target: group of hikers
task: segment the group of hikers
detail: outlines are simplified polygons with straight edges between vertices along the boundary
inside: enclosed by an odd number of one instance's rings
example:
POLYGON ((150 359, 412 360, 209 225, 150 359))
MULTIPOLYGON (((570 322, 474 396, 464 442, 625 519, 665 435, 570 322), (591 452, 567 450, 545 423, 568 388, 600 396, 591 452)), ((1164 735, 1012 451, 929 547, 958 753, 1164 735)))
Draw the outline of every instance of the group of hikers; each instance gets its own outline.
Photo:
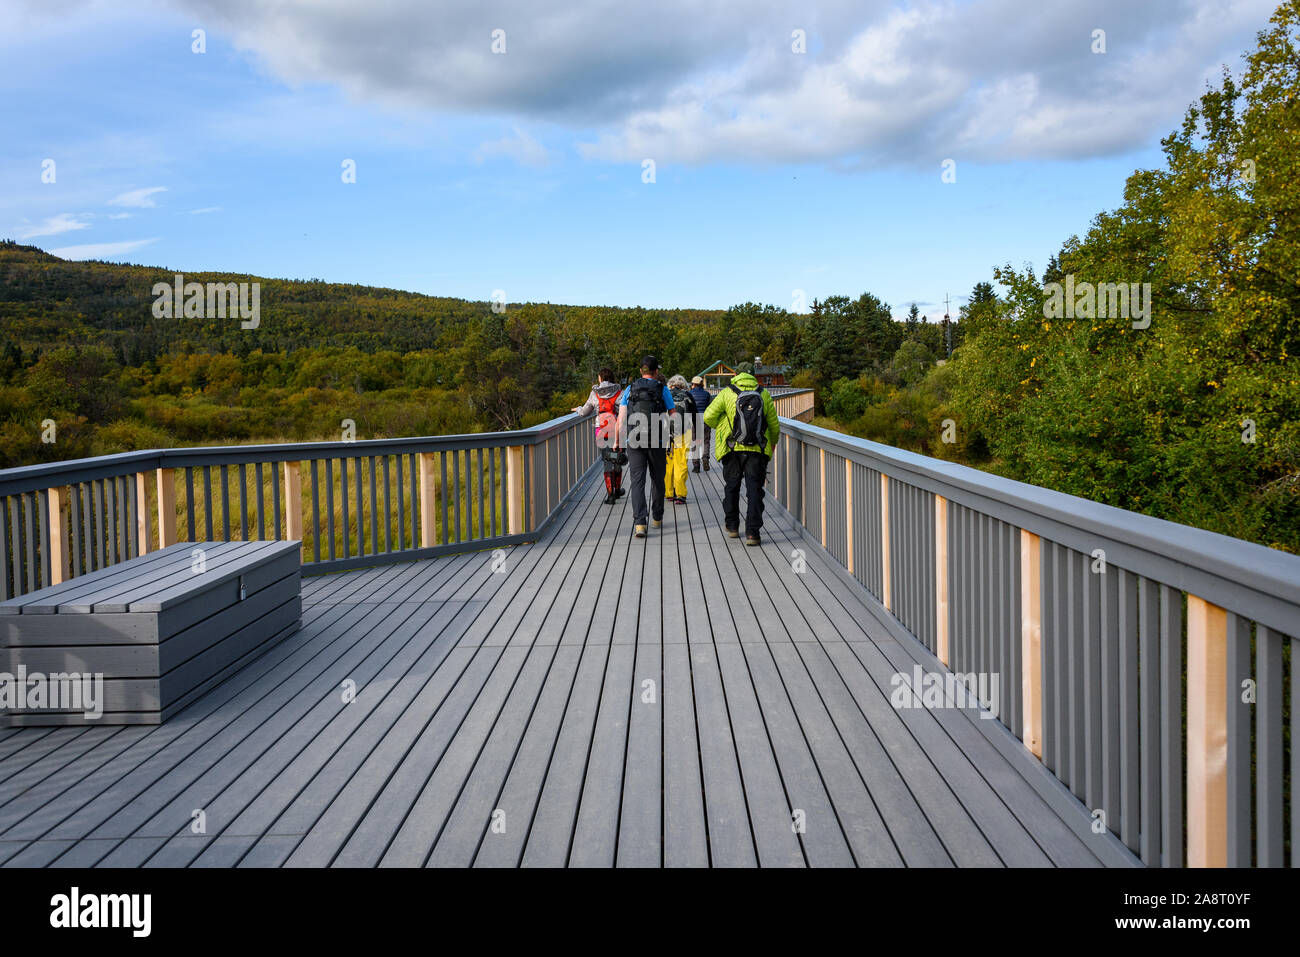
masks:
POLYGON ((628 468, 635 537, 645 538, 650 524, 662 527, 666 501, 683 506, 687 501, 687 474, 710 470, 710 438, 713 443, 713 456, 722 467, 724 480, 723 507, 726 536, 736 539, 740 533, 739 493, 743 482, 747 501, 744 523, 746 545, 760 545, 767 466, 779 438, 779 421, 773 399, 750 373, 740 372, 715 396, 705 389, 702 377, 694 376, 689 385, 683 376, 664 377, 656 357, 650 354, 641 361, 640 374, 625 387, 617 383, 614 371, 604 367, 586 402, 572 411, 583 415, 596 412, 596 442, 604 463, 605 504, 613 504, 626 493, 622 483, 624 465, 628 468), (650 497, 646 493, 647 475, 650 481, 650 497))

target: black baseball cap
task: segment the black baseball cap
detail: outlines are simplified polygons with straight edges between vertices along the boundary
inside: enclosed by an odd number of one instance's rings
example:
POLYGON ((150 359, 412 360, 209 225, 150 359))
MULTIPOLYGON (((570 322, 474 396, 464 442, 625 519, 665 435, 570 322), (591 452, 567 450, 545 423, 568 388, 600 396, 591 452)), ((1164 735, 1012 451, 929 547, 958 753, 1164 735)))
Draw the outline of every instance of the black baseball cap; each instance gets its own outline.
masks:
POLYGON ((642 368, 652 371, 657 371, 659 367, 657 357, 650 355, 646 355, 641 362, 642 368))

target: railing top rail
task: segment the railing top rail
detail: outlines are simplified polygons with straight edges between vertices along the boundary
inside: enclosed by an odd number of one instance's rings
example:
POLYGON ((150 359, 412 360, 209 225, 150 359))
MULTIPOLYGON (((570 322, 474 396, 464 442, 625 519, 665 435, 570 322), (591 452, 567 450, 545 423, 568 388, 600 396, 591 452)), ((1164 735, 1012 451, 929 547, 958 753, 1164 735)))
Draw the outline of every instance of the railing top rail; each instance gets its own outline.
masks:
POLYGON ((1300 556, 1224 535, 1107 505, 789 419, 782 418, 782 431, 871 467, 890 476, 944 496, 950 500, 1087 553, 1094 547, 1105 548, 1110 563, 1169 585, 1180 587, 1216 604, 1279 628, 1300 627, 1300 556), (1249 589, 1254 595, 1236 593, 1224 583, 1249 589))
POLYGON ((117 476, 160 467, 163 451, 155 449, 24 466, 0 470, 0 495, 14 495, 48 488, 52 486, 117 476))
POLYGON ((316 458, 363 457, 538 444, 580 419, 578 415, 571 413, 526 429, 452 435, 345 441, 327 441, 144 450, 0 470, 0 495, 12 495, 63 485, 160 468, 304 460, 316 458))
MULTIPOLYGON (((774 396, 786 396, 803 393, 811 393, 815 391, 811 388, 791 386, 762 386, 768 393, 774 396)), ((706 387, 706 391, 713 393, 722 391, 721 389, 712 387, 706 387)))

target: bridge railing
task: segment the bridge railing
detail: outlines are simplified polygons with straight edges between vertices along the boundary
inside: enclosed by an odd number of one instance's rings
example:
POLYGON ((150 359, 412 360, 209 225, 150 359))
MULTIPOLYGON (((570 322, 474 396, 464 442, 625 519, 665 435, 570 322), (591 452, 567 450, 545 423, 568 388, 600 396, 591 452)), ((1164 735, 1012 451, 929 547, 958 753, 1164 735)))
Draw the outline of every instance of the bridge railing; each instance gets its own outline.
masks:
POLYGON ((149 450, 0 471, 0 601, 184 540, 197 542, 272 539, 302 540, 305 572, 331 571, 521 542, 535 538, 563 500, 597 461, 592 417, 569 415, 519 431, 435 437, 149 450))
POLYGON ((772 491, 810 537, 861 583, 902 626, 954 673, 998 675, 1003 689, 997 716, 1095 816, 1149 866, 1290 866, 1299 823, 1287 739, 1296 732, 1294 642, 1300 631, 1300 556, 1070 496, 786 419, 770 478, 772 491))
POLYGON ((813 389, 786 388, 776 387, 769 390, 773 397, 778 415, 805 422, 811 421, 814 409, 815 393, 813 389))
MULTIPOLYGON (((558 505, 597 460, 591 416, 567 415, 525 430, 434 437, 147 450, 0 471, 0 601, 179 542, 289 539, 302 540, 305 571, 330 571, 527 541, 543 528, 558 505)), ((786 390, 775 397, 782 415, 811 414, 812 390, 786 390)))

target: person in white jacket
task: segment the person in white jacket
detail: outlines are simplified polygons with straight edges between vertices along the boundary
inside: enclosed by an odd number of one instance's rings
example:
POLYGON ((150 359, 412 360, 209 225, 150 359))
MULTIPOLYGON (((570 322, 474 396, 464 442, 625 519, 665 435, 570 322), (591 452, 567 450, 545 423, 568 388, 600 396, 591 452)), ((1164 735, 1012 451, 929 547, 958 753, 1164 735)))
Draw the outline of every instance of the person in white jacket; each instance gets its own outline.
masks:
POLYGON ((581 415, 597 412, 595 424, 597 446, 605 463, 604 475, 607 492, 604 504, 613 504, 627 492, 621 487, 622 467, 619 453, 614 450, 618 413, 618 403, 622 390, 616 381, 614 371, 603 367, 599 374, 600 381, 593 387, 585 403, 581 406, 572 408, 574 413, 581 415))

